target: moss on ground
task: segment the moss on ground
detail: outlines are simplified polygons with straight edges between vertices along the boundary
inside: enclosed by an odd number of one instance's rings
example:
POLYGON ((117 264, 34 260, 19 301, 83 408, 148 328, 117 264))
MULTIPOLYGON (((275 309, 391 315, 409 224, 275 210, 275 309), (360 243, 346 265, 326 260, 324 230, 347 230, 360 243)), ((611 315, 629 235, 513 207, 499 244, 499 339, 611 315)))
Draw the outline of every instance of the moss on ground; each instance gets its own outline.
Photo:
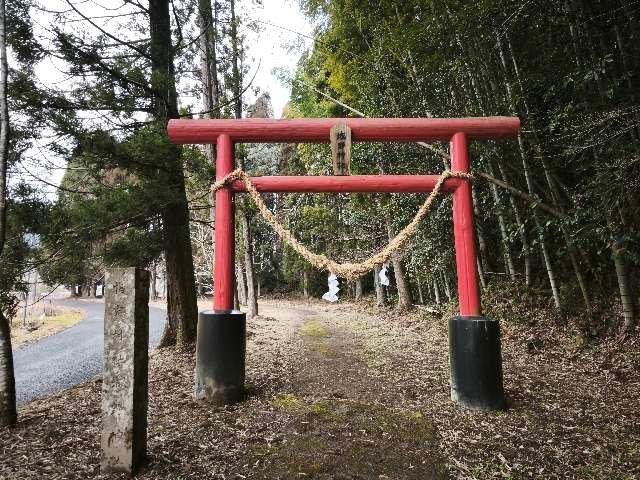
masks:
POLYGON ((289 411, 296 411, 302 408, 303 402, 294 395, 292 394, 285 393, 283 394, 278 394, 271 400, 271 404, 275 407, 282 410, 289 411))
POLYGON ((318 320, 312 320, 314 319, 308 321, 301 326, 299 330, 299 335, 315 338, 325 338, 329 336, 328 330, 324 327, 321 324, 318 320))
POLYGON ((337 355, 336 351, 328 345, 321 343, 319 343, 313 347, 313 350, 322 355, 326 357, 332 357, 337 355))
POLYGON ((265 478, 293 478, 299 476, 321 479, 346 478, 398 478, 423 480, 445 478, 445 460, 440 457, 436 430, 432 422, 420 412, 388 409, 384 406, 332 399, 316 401, 305 400, 289 394, 274 397, 272 404, 294 415, 287 430, 294 433, 276 443, 255 442, 250 449, 254 461, 260 460, 265 478), (335 476, 336 472, 342 476, 335 476))

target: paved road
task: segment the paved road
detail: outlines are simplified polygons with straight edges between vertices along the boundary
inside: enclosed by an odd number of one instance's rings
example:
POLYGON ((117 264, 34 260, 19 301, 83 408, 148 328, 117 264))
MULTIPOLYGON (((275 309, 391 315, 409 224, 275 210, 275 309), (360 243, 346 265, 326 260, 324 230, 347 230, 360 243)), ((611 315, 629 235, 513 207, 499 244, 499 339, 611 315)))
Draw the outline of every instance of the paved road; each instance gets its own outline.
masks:
MULTIPOLYGON (((86 317, 74 326, 31 345, 20 347, 14 351, 14 363, 16 382, 17 404, 23 404, 41 396, 50 394, 75 385, 102 372, 103 366, 103 326, 104 302, 80 300, 57 300, 53 303, 86 311, 86 317)), ((166 311, 155 307, 150 307, 150 347, 155 347, 161 337, 166 317, 166 311)))

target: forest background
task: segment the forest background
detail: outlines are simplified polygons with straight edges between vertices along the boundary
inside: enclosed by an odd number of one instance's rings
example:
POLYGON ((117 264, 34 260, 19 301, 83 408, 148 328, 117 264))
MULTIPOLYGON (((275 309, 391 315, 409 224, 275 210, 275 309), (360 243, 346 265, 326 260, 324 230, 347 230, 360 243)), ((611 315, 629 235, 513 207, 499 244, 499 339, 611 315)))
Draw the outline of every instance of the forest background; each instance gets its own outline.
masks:
MULTIPOLYGON (((374 1, 306 0, 299 5, 314 27, 311 45, 301 57, 294 72, 282 72, 281 79, 292 91, 284 117, 444 117, 519 115, 523 134, 515 141, 472 144, 472 168, 513 186, 512 191, 479 180, 473 184, 479 271, 482 289, 503 288, 505 283, 544 298, 557 311, 559 320, 576 319, 589 337, 632 333, 637 325, 640 209, 638 193, 638 51, 640 2, 564 0, 538 0, 462 2, 453 0, 374 1)), ((83 2, 64 1, 60 10, 29 0, 8 0, 6 9, 8 144, 2 176, 9 179, 4 203, 0 273, 0 299, 3 322, 15 315, 20 296, 29 286, 25 273, 36 269, 44 281, 92 294, 108 266, 139 266, 153 271, 152 294, 158 274, 165 278, 169 319, 163 340, 164 345, 194 341, 198 297, 211 288, 213 218, 209 187, 214 178, 215 148, 173 147, 166 139, 166 121, 171 118, 230 118, 274 116, 269 93, 256 90, 254 80, 261 61, 248 53, 246 38, 270 33, 255 13, 270 3, 201 0, 122 0, 98 15, 83 2), (53 157, 65 159, 64 177, 58 186, 51 171, 26 183, 18 173, 35 165, 45 172, 53 157), (34 75, 37 67, 52 59, 64 67, 65 81, 48 83, 34 75)), ((309 248, 339 261, 357 261, 380 249, 412 218, 422 199, 419 195, 265 195, 276 216, 309 248)), ((391 287, 379 285, 376 271, 342 288, 341 297, 372 295, 376 304, 408 309, 417 304, 436 306, 456 297, 450 200, 443 196, 406 252, 393 258, 391 287)), ((237 302, 248 306, 250 316, 258 314, 257 297, 265 293, 320 295, 326 287, 326 272, 315 271, 273 233, 247 199, 237 198, 237 302)), ((351 172, 361 174, 435 174, 449 167, 448 145, 355 144, 351 172)), ((236 163, 252 174, 322 175, 331 173, 330 151, 327 145, 254 145, 238 148, 236 163)))

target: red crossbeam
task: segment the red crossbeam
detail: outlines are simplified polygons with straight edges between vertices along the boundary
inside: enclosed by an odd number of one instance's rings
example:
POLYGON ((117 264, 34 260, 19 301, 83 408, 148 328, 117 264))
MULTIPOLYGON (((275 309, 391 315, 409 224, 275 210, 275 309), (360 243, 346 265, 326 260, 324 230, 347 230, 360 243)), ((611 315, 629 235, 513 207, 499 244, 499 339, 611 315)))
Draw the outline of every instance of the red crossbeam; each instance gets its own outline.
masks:
POLYGON ((518 136, 521 121, 516 117, 482 117, 477 118, 442 119, 428 118, 354 118, 342 119, 338 118, 316 119, 182 119, 170 120, 168 126, 168 136, 172 143, 181 144, 202 144, 215 143, 219 135, 228 135, 233 142, 293 142, 328 143, 330 139, 330 130, 336 123, 345 123, 351 128, 353 141, 395 141, 399 142, 432 141, 448 141, 457 133, 464 133, 468 139, 493 139, 518 136))
MULTIPOLYGON (((277 176, 253 177, 251 181, 258 191, 267 192, 339 192, 420 193, 432 191, 440 177, 436 175, 386 175, 382 176, 370 175, 356 175, 352 176, 277 176)), ((453 178, 447 180, 443 186, 442 192, 453 192, 463 182, 459 179, 453 178)), ((236 192, 245 191, 243 182, 237 181, 232 184, 232 190, 236 192)))
MULTIPOLYGON (((243 142, 272 143, 329 143, 331 127, 339 123, 345 123, 350 127, 353 141, 394 142, 450 142, 452 170, 469 172, 468 140, 518 137, 521 121, 516 117, 486 117, 450 119, 416 118, 282 119, 172 119, 168 125, 168 136, 173 144, 206 144, 217 143, 216 178, 220 180, 233 169, 234 144, 243 142)), ((440 177, 435 175, 409 176, 363 176, 258 177, 251 179, 257 190, 265 192, 390 192, 421 193, 432 191, 440 177)), ((481 314, 477 275, 471 187, 468 182, 454 178, 446 181, 443 191, 453 193, 453 213, 460 312, 462 317, 476 317, 481 314)), ((246 189, 240 182, 235 182, 231 187, 219 190, 216 194, 216 205, 214 310, 229 311, 233 308, 234 272, 234 236, 233 193, 246 189)))

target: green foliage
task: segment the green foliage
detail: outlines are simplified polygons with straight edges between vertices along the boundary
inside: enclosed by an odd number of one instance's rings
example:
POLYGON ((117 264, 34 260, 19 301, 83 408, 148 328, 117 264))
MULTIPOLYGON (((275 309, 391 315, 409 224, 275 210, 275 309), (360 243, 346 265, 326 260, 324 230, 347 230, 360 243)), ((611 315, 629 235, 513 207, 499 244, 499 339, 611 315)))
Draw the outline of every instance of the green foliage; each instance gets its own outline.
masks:
MULTIPOLYGON (((168 143, 165 133, 153 123, 120 141, 99 130, 83 137, 81 146, 77 148, 61 184, 59 198, 52 212, 51 232, 44 241, 42 255, 47 256, 54 252, 61 252, 48 261, 43 270, 43 275, 49 283, 62 283, 69 286, 98 280, 102 275, 105 265, 147 267, 162 252, 162 232, 159 221, 159 214, 164 205, 173 200, 174 191, 166 186, 165 173, 168 168, 165 162, 170 150, 175 148, 168 143)), ((188 159, 194 163, 203 161, 191 149, 188 159)))
POLYGON ((0 260, 0 309, 7 318, 12 318, 15 314, 18 305, 19 295, 28 291, 29 286, 26 282, 26 274, 37 265, 35 251, 40 236, 45 233, 49 217, 49 206, 47 202, 38 196, 37 192, 31 187, 25 184, 18 184, 12 190, 8 204, 7 219, 7 239, 0 260))
MULTIPOLYGON (((549 217, 538 211, 540 222, 534 221, 532 206, 500 190, 498 204, 485 183, 473 185, 478 212, 476 224, 486 246, 484 271, 501 273, 505 242, 520 274, 525 255, 532 257, 532 286, 548 288, 547 269, 539 252, 543 240, 568 306, 579 296, 575 267, 567 260, 571 252, 577 257, 590 294, 606 304, 617 289, 611 254, 623 256, 631 275, 639 273, 638 236, 640 221, 638 154, 637 89, 639 20, 622 2, 565 2, 554 0, 516 4, 502 0, 463 2, 447 0, 403 2, 335 0, 307 0, 302 4, 320 26, 314 48, 302 58, 292 84, 291 116, 351 116, 355 113, 327 99, 319 91, 373 117, 395 117, 519 115, 523 123, 522 153, 515 142, 485 142, 472 144, 472 169, 487 171, 525 192, 529 191, 522 160, 527 160, 533 196, 568 213, 564 218, 549 217), (505 238, 498 227, 497 212, 505 219, 505 238), (522 242, 523 230, 528 244, 522 242)), ((381 198, 360 195, 342 203, 336 235, 345 249, 338 254, 355 260, 386 242, 382 216, 388 215, 395 232, 409 221, 422 199, 399 195, 381 198), (360 239, 350 243, 348 236, 360 239)), ((429 284, 445 272, 454 279, 450 202, 444 199, 421 227, 410 253, 405 258, 411 275, 429 284)), ((448 167, 445 148, 439 147, 444 156, 414 144, 355 144, 351 169, 358 173, 437 173, 448 167)), ((330 171, 329 151, 313 144, 297 147, 303 173, 324 175, 330 171)))

